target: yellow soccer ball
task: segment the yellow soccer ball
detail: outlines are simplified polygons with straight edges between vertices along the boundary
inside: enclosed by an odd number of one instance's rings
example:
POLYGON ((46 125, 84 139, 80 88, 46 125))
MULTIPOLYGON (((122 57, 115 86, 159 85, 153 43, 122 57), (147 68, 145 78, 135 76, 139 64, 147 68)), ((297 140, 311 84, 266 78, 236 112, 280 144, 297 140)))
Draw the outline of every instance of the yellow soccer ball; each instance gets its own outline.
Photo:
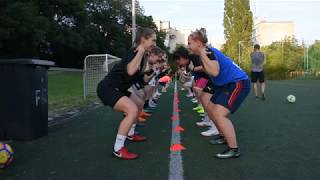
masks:
POLYGON ((2 169, 8 167, 11 163, 13 159, 13 154, 14 154, 12 149, 10 145, 8 144, 0 143, 0 168, 2 169))

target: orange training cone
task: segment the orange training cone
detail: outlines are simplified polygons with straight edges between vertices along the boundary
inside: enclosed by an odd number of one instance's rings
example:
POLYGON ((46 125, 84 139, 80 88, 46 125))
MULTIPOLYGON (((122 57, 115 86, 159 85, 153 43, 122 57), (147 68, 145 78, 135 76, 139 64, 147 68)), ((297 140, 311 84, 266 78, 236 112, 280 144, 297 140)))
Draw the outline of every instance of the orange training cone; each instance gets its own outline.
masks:
POLYGON ((170 149, 172 151, 181 151, 187 149, 185 147, 180 144, 173 144, 170 149))
POLYGON ((171 118, 172 121, 175 121, 179 119, 180 118, 176 115, 173 115, 171 118))
POLYGON ((174 130, 176 132, 184 131, 184 127, 183 129, 182 127, 178 125, 178 126, 175 127, 174 130))

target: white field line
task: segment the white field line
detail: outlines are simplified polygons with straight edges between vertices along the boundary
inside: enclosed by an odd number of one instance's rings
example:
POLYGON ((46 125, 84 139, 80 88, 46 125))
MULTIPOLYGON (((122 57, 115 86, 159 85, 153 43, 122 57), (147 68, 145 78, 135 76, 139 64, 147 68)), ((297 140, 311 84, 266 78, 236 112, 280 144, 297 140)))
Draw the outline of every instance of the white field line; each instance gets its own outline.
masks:
MULTIPOLYGON (((169 174, 169 180, 183 180, 183 176, 184 172, 183 171, 182 152, 180 151, 171 151, 170 155, 169 174)), ((175 80, 174 89, 173 108, 173 114, 171 115, 174 115, 178 117, 178 120, 172 121, 172 131, 171 142, 171 146, 174 144, 181 144, 181 139, 180 132, 175 132, 174 129, 177 125, 180 125, 180 121, 179 112, 176 112, 176 109, 178 109, 178 105, 176 101, 178 95, 177 94, 177 84, 175 80)))

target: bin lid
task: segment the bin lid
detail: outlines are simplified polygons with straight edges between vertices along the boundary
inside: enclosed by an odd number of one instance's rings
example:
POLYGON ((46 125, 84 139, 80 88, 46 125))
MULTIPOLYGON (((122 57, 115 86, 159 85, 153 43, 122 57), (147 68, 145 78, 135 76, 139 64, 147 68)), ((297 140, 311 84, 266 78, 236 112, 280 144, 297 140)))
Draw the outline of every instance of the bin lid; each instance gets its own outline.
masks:
POLYGON ((46 60, 34 59, 24 59, 20 58, 22 59, 0 59, 0 64, 17 64, 32 65, 49 66, 54 66, 55 64, 54 62, 46 60))

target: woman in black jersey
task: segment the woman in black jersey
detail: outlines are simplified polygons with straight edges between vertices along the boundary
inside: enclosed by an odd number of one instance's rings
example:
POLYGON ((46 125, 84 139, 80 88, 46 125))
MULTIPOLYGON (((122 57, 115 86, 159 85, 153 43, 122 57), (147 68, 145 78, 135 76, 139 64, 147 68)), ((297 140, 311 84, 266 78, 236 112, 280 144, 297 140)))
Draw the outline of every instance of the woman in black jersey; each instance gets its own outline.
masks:
MULTIPOLYGON (((154 31, 149 28, 139 28, 137 33, 134 47, 129 50, 127 58, 123 59, 120 63, 115 65, 109 73, 99 84, 97 90, 98 96, 105 105, 111 107, 117 111, 123 112, 125 115, 120 124, 114 146, 113 155, 119 158, 127 160, 136 159, 139 155, 129 152, 124 146, 125 140, 128 139, 134 141, 141 141, 145 140, 145 137, 136 134, 127 137, 129 130, 131 130, 138 116, 139 111, 139 107, 137 106, 139 99, 135 94, 131 94, 128 90, 134 83, 142 81, 144 69, 147 63, 144 59, 145 52, 151 50, 155 46, 156 36, 154 31)), ((148 58, 148 63, 153 64, 157 62, 157 58, 148 58)))

